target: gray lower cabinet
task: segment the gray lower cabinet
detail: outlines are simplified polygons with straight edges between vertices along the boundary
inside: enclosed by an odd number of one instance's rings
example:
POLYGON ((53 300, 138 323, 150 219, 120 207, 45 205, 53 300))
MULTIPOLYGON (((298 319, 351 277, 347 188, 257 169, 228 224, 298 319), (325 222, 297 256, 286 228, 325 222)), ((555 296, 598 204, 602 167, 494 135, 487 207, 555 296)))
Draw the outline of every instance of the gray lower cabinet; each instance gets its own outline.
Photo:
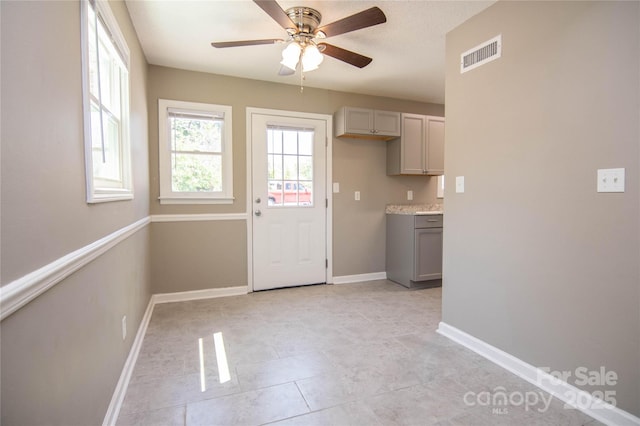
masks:
POLYGON ((413 281, 422 281, 442 278, 442 228, 427 228, 425 229, 417 229, 414 231, 415 237, 414 245, 415 243, 414 268, 413 281))
POLYGON ((387 214, 386 221, 386 270, 388 279, 410 288, 414 282, 442 279, 442 215, 415 215, 387 214))

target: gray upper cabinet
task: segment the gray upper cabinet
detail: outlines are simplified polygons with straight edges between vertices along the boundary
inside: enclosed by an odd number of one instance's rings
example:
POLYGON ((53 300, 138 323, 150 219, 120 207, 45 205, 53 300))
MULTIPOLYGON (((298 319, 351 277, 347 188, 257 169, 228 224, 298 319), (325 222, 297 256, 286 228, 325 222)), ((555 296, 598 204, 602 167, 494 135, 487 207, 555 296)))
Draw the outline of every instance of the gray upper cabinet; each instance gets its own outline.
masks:
POLYGON ((427 155, 426 161, 427 167, 426 169, 428 174, 433 175, 444 175, 444 161, 445 121, 443 117, 439 117, 427 116, 427 147, 426 151, 427 155))
POLYGON ((352 107, 342 107, 334 115, 336 137, 345 137, 369 139, 378 139, 387 140, 399 137, 401 134, 401 114, 397 112, 376 110, 352 107))
POLYGON ((398 139, 390 141, 387 146, 387 175, 444 175, 444 131, 445 121, 444 117, 429 116, 417 114, 403 113, 401 116, 402 136, 398 139))

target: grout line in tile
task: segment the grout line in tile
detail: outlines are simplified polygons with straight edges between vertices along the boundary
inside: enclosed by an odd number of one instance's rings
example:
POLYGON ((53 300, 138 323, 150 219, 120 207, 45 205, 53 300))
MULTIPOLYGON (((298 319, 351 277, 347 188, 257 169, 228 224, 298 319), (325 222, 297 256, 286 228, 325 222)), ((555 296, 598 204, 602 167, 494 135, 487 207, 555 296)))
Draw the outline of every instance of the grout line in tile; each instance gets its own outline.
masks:
POLYGON ((297 381, 294 381, 294 383, 298 391, 305 402, 306 405, 310 413, 311 412, 312 412, 311 408, 309 404, 301 390, 298 385, 297 381))

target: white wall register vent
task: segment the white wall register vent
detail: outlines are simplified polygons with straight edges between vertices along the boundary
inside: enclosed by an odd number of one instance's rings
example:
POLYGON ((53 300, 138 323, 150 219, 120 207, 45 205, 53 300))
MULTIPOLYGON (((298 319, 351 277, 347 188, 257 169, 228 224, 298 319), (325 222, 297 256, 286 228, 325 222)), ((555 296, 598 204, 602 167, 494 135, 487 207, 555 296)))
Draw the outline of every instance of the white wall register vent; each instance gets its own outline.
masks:
POLYGON ((461 54, 461 73, 466 72, 492 61, 501 57, 501 34, 461 54))

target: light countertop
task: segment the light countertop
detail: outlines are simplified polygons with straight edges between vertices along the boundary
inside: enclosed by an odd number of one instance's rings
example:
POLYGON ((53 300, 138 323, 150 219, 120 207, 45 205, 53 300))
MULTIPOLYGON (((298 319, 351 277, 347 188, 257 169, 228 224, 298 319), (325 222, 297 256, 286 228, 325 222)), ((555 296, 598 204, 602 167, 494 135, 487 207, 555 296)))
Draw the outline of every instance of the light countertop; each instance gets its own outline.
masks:
POLYGON ((386 206, 385 214, 390 214, 413 215, 432 215, 443 214, 443 204, 425 204, 403 205, 395 205, 391 204, 386 206))

